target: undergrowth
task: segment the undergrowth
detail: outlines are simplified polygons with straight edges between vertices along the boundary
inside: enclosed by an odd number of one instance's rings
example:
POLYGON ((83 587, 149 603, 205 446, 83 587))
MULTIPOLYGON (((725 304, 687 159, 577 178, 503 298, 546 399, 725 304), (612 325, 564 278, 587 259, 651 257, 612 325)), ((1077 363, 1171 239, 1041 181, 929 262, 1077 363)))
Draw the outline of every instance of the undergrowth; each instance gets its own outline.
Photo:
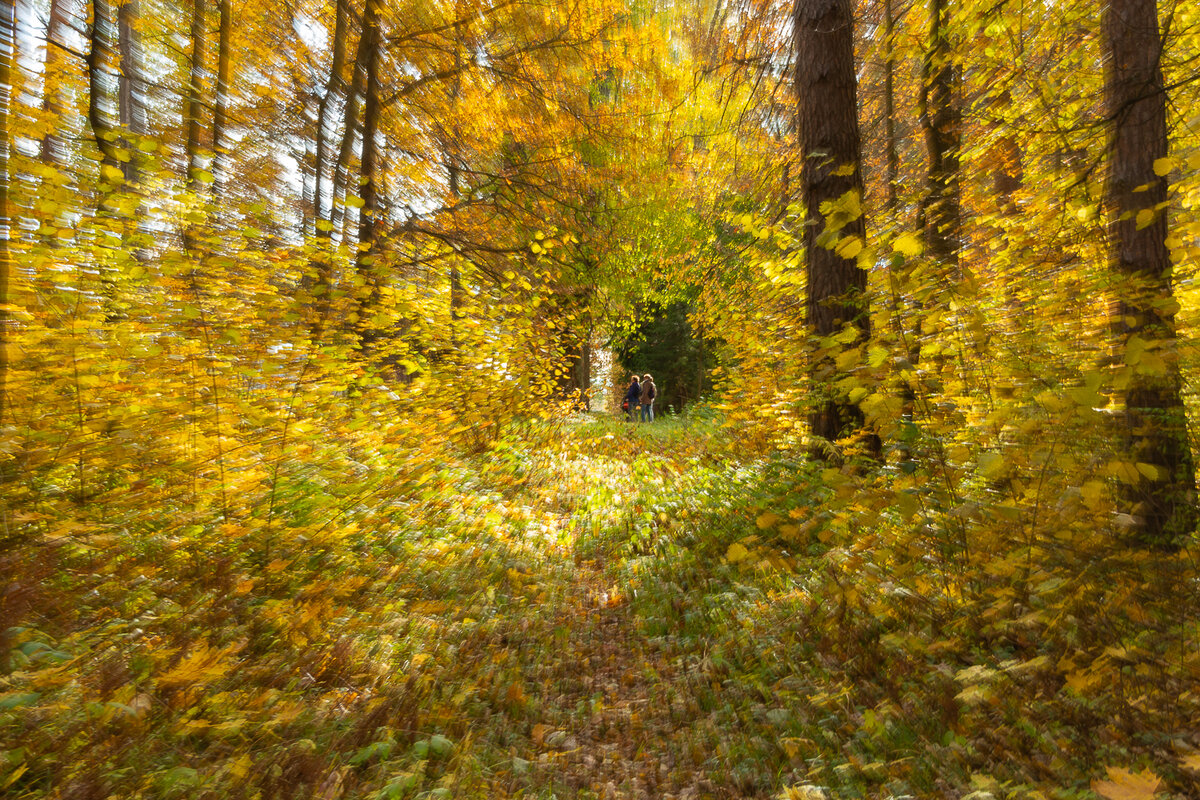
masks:
MULTIPOLYGON (((10 551, 9 610, 0 663, 0 788, 12 798, 745 797, 1091 797, 1096 780, 1158 781, 1158 792, 1195 797, 1200 705, 1194 552, 1166 556, 1082 540, 1031 562, 1027 550, 948 547, 936 515, 905 515, 895 502, 896 474, 850 466, 830 469, 784 451, 754 456, 738 451, 716 415, 708 413, 638 425, 603 416, 526 422, 482 449, 441 442, 437 464, 396 472, 420 453, 407 441, 371 454, 355 486, 335 486, 299 471, 271 525, 214 533, 163 523, 160 529, 113 527, 105 540, 42 535, 37 546, 10 551), (320 491, 355 501, 333 526, 318 519, 320 491)), ((982 522, 972 522, 972 543, 991 535, 982 522)))

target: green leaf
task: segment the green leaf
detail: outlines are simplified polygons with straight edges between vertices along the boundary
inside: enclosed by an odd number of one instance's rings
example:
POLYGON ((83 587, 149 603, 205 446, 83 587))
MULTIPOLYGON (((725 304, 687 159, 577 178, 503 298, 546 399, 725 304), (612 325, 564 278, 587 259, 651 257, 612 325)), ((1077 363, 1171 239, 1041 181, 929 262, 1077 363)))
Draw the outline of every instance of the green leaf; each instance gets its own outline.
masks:
POLYGON ((454 746, 452 741, 444 735, 436 734, 429 739, 429 751, 436 757, 444 757, 450 754, 453 750, 454 746))
POLYGON ((0 711, 5 711, 24 706, 32 705, 41 697, 41 693, 23 693, 17 692, 0 696, 0 711))

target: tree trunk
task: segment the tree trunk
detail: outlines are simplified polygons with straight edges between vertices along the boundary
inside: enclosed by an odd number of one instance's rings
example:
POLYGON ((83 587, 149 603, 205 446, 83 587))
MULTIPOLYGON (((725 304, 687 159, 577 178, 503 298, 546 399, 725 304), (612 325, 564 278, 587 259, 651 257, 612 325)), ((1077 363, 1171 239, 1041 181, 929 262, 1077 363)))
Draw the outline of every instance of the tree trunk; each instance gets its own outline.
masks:
POLYGON ((218 52, 217 58, 218 64, 212 132, 214 191, 219 198, 222 194, 228 177, 226 167, 228 160, 228 145, 227 140, 228 114, 231 74, 232 0, 218 0, 219 14, 218 52))
POLYGON ((349 179, 351 157, 353 153, 356 136, 360 128, 359 116, 360 100, 366 89, 366 79, 367 65, 370 57, 371 37, 366 34, 365 18, 355 58, 352 85, 348 94, 343 116, 344 122, 343 134, 334 168, 330 217, 330 233, 341 224, 343 229, 342 241, 346 241, 344 204, 341 208, 336 207, 336 198, 345 192, 349 179))
POLYGON ((1167 180, 1156 173, 1155 162, 1167 156, 1166 96, 1160 64, 1162 51, 1155 0, 1111 0, 1106 9, 1103 27, 1106 52, 1106 104, 1111 126, 1107 196, 1113 264, 1119 295, 1112 324, 1120 360, 1129 365, 1121 422, 1126 456, 1135 469, 1128 471, 1122 499, 1134 520, 1133 533, 1141 544, 1171 548, 1196 529, 1197 515, 1195 504, 1195 472, 1188 440, 1186 415, 1181 396, 1167 235, 1167 180))
POLYGON ((200 185, 202 134, 203 78, 206 66, 206 0, 193 0, 193 10, 190 35, 191 47, 189 76, 183 117, 186 127, 186 146, 187 186, 193 191, 197 191, 200 185))
POLYGON ((119 164, 116 151, 115 132, 112 124, 103 110, 103 104, 108 90, 105 71, 112 65, 112 24, 111 7, 108 0, 92 0, 92 21, 89 32, 89 48, 86 61, 89 85, 88 120, 95 140, 102 157, 102 166, 117 168, 119 164))
MULTIPOLYGON (((346 66, 346 45, 348 21, 350 15, 349 0, 337 0, 336 6, 330 70, 325 89, 318 106, 316 134, 314 206, 316 221, 329 221, 333 203, 332 192, 328 212, 324 206, 325 174, 328 169, 329 147, 329 129, 332 123, 332 103, 346 88, 344 73, 346 66)), ((324 230, 318 228, 317 235, 323 238, 330 238, 332 225, 324 230)))
POLYGON ((377 171, 378 149, 378 133, 381 103, 378 75, 381 50, 378 9, 379 0, 367 0, 363 21, 363 37, 366 42, 365 87, 363 107, 363 128, 360 167, 360 196, 363 202, 360 208, 356 273, 366 281, 358 304, 358 324, 361 342, 368 345, 379 337, 379 331, 366 322, 371 310, 377 303, 380 280, 375 243, 380 208, 377 171))
POLYGON ((895 113, 895 12, 893 6, 894 0, 884 0, 884 102, 885 106, 886 172, 887 188, 886 201, 889 214, 893 214, 898 206, 899 160, 895 113))
MULTIPOLYGON (((461 271, 457 260, 451 258, 449 268, 450 348, 457 362, 459 352, 459 321, 463 315, 462 308, 464 302, 461 271)), ((460 166, 459 162, 460 132, 456 124, 449 135, 446 148, 447 166, 451 202, 457 205, 460 195, 460 166)), ((461 28, 456 26, 455 57, 455 75, 450 94, 451 106, 458 107, 461 91, 461 28)), ((460 10, 456 9, 456 19, 460 10)))
MULTIPOLYGON (((148 134, 148 125, 142 65, 141 40, 136 24, 140 12, 138 0, 127 0, 118 8, 118 44, 120 64, 119 72, 118 103, 120 125, 129 133, 139 137, 148 134)), ((128 161, 122 164, 127 183, 135 183, 139 180, 138 170, 137 143, 126 140, 125 144, 132 154, 128 161)))
MULTIPOLYGON (((850 0, 798 0, 795 10, 796 83, 800 153, 803 159, 802 192, 807 216, 804 233, 808 292, 806 308, 808 325, 819 338, 839 333, 845 325, 854 325, 861 341, 869 335, 869 319, 864 295, 868 274, 857 266, 854 247, 845 248, 856 236, 860 246, 865 241, 865 222, 860 209, 863 189, 860 165, 860 140, 857 122, 857 88, 853 49, 852 6, 850 0), (834 207, 823 210, 823 203, 834 207)), ((813 364, 813 382, 828 386, 828 395, 810 417, 813 435, 832 441, 863 427, 862 410, 832 388, 840 376, 831 355, 820 356, 813 364)))
MULTIPOLYGON (((202 190, 202 134, 203 80, 206 58, 206 0, 193 0, 190 40, 191 46, 189 75, 183 112, 183 118, 186 129, 185 157, 186 185, 190 193, 199 194, 202 190)), ((183 245, 185 253, 198 256, 199 244, 195 223, 187 222, 183 229, 183 245)))
POLYGON ((68 29, 67 17, 69 12, 66 6, 68 0, 51 0, 46 31, 47 47, 43 72, 44 86, 42 104, 42 110, 53 122, 52 132, 43 135, 40 157, 44 163, 62 166, 66 160, 62 138, 55 132, 63 117, 63 102, 60 84, 65 71, 62 53, 59 46, 64 44, 64 38, 68 29))
POLYGON ((926 251, 930 260, 946 271, 945 278, 952 286, 960 282, 959 256, 961 237, 959 158, 961 143, 961 120, 954 98, 954 75, 951 50, 947 27, 949 11, 946 0, 930 0, 928 41, 922 72, 922 82, 919 100, 919 115, 924 134, 928 160, 927 191, 921 207, 926 251))
POLYGON ((0 5, 0 428, 5 425, 10 404, 8 395, 10 322, 9 304, 12 269, 12 258, 10 246, 12 223, 10 212, 10 166, 9 161, 11 149, 10 126, 13 96, 12 74, 16 52, 16 19, 14 3, 10 0, 1 0, 0 5))

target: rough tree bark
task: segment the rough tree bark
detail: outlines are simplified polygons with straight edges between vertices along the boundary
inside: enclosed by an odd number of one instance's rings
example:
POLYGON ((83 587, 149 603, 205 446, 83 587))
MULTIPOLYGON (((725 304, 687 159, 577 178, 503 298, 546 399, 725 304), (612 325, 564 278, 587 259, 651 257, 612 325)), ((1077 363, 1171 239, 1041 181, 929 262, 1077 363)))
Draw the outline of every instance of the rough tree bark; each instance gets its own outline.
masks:
POLYGON ((925 139, 928 162, 927 189, 921 208, 926 252, 930 260, 946 273, 938 276, 953 286, 961 280, 959 261, 961 234, 960 170, 961 120, 954 97, 954 70, 948 30, 948 0, 929 0, 929 30, 922 70, 922 81, 919 99, 919 116, 925 139))
POLYGON ((1186 414, 1182 401, 1172 298, 1171 267, 1167 243, 1167 179, 1156 173, 1155 162, 1167 156, 1166 94, 1160 65, 1162 46, 1155 0, 1109 0, 1102 25, 1106 56, 1106 102, 1110 127, 1107 197, 1113 265, 1119 291, 1112 322, 1120 362, 1127 364, 1129 372, 1120 422, 1126 456, 1133 466, 1120 498, 1135 521, 1132 532, 1140 544, 1171 548, 1196 529, 1195 470, 1188 442, 1186 414))
MULTIPOLYGON (((856 327, 861 341, 870 335, 869 322, 864 294, 867 283, 867 272, 859 268, 854 257, 842 257, 851 251, 835 249, 836 243, 865 238, 865 220, 858 209, 863 193, 859 131, 857 121, 857 87, 853 49, 852 8, 851 0, 797 0, 795 11, 796 84, 800 156, 804 159, 801 177, 803 198, 807 216, 804 233, 808 292, 806 308, 808 326, 821 338, 840 332, 847 323, 856 327), (823 214, 822 204, 840 202, 847 212, 823 214)), ((813 435, 833 441, 863 426, 863 413, 845 397, 832 396, 822 401, 810 416, 813 435)), ((839 373, 831 356, 819 357, 812 366, 814 382, 832 387, 839 373)))

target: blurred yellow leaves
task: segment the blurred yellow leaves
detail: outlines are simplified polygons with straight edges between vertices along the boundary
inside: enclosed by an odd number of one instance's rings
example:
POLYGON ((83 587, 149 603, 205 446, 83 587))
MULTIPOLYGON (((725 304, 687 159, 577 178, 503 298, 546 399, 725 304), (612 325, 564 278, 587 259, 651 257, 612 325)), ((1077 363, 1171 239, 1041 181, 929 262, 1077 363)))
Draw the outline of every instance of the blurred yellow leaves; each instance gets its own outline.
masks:
POLYGON ((242 648, 235 646, 216 650, 205 643, 193 648, 176 666, 157 676, 157 681, 160 686, 172 688, 188 686, 194 684, 208 684, 225 676, 237 666, 236 661, 230 657, 242 648))

